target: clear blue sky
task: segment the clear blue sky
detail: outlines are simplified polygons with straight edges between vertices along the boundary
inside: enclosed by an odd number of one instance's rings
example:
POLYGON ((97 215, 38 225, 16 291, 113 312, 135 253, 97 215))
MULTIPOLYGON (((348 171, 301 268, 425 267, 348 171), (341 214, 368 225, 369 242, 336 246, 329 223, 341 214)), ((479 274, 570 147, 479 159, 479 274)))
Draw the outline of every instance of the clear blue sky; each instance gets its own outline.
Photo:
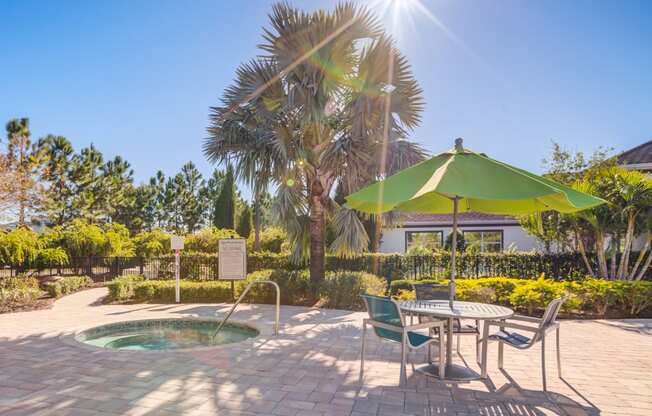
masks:
MULTIPOLYGON (((426 105, 422 124, 412 136, 433 152, 451 148, 454 137, 463 136, 468 147, 524 168, 540 172, 542 158, 549 153, 552 139, 572 149, 590 151, 601 145, 623 150, 652 138, 652 1, 523 0, 421 0, 445 28, 414 8, 398 15, 398 28, 388 27, 397 34, 400 48, 408 57, 425 94, 426 105)), ((231 82, 237 65, 254 56, 271 2, 263 1, 26 1, 0 0, 0 122, 13 117, 30 117, 35 138, 50 133, 67 136, 78 150, 92 142, 109 158, 119 153, 133 165, 137 181, 144 181, 160 168, 167 174, 175 173, 188 160, 194 161, 206 175, 212 170, 201 153, 209 106, 216 104, 224 88, 231 82)), ((303 8, 330 7, 335 3, 323 1, 294 1, 303 8)), ((385 17, 388 26, 392 25, 390 15, 385 17)))

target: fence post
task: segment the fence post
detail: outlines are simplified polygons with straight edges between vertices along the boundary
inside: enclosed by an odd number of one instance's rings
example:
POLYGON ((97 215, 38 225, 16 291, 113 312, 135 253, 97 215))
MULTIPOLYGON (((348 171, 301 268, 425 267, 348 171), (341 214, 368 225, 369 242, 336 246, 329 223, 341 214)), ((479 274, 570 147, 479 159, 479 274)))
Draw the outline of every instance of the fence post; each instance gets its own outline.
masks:
POLYGON ((139 257, 139 274, 142 276, 144 273, 144 259, 141 255, 141 257, 139 257))
POLYGON ((92 266, 92 258, 90 255, 87 259, 87 273, 90 278, 93 279, 92 266))

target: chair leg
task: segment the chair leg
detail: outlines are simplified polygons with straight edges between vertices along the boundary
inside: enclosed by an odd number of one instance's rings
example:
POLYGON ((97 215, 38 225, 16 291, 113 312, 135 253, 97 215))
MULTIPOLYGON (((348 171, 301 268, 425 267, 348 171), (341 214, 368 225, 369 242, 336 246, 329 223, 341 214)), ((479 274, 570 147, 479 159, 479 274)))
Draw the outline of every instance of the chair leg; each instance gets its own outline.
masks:
POLYGON ((558 378, 562 378, 561 362, 560 345, 560 327, 556 327, 556 348, 557 356, 558 378))
MULTIPOLYGON (((430 343, 428 344, 427 355, 427 360, 428 364, 432 364, 433 363, 432 358, 432 343, 430 343)), ((434 333, 432 328, 430 328, 429 331, 429 336, 433 337, 434 333)))
POLYGON ((480 341, 480 321, 476 319, 475 324, 476 322, 476 328, 477 330, 475 338, 476 338, 476 346, 475 344, 476 352, 476 363, 481 363, 480 341))
POLYGON ((498 367, 499 369, 503 369, 504 363, 504 350, 503 343, 499 341, 498 346, 498 367))
POLYGON ((485 324, 483 330, 482 348, 481 369, 481 378, 486 380, 487 376, 487 369, 488 347, 489 325, 485 324))
POLYGON ((444 333, 443 329, 439 329, 439 368, 438 366, 439 373, 439 378, 443 380, 444 378, 445 380, 445 368, 447 364, 445 361, 443 331, 444 333))
POLYGON ((459 356, 460 352, 461 336, 460 334, 459 334, 457 335, 456 346, 456 351, 459 356))
POLYGON ((543 391, 547 391, 546 373, 545 356, 545 333, 542 337, 541 344, 541 361, 542 373, 543 387, 543 391))
POLYGON ((361 357, 360 368, 359 379, 359 383, 362 384, 363 380, 364 367, 365 351, 366 325, 367 327, 366 320, 364 320, 363 323, 362 333, 361 348, 361 357))
POLYGON ((404 334, 401 345, 401 365, 400 372, 401 370, 400 379, 400 386, 405 386, 407 383, 407 372, 406 368, 407 354, 407 344, 406 340, 407 336, 404 334))

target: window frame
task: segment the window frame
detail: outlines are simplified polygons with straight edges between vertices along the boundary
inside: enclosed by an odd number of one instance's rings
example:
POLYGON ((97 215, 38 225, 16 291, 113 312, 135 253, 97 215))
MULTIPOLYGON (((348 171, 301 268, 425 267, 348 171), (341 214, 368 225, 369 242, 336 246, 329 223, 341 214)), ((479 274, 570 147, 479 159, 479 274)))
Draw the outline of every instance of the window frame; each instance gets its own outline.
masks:
POLYGON ((443 248, 444 244, 443 230, 423 230, 421 231, 405 231, 404 234, 404 251, 406 254, 409 248, 408 246, 409 238, 410 234, 437 234, 439 235, 440 243, 440 248, 443 248))
MULTIPOLYGON (((500 250, 496 252, 501 254, 504 250, 505 245, 504 242, 504 229, 464 229, 461 230, 466 242, 466 233, 474 232, 475 233, 483 233, 498 232, 500 235, 500 250)), ((482 250, 484 243, 485 245, 483 236, 481 236, 481 241, 480 252, 485 252, 490 253, 493 251, 484 251, 482 250)))

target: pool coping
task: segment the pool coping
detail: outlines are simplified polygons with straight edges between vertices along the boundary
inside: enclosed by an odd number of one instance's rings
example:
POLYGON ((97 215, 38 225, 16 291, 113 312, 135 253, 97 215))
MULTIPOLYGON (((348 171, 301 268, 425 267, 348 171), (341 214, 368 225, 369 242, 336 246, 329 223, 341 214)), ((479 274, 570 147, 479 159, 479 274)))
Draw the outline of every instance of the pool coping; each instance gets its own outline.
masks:
POLYGON ((274 335, 264 333, 259 326, 251 323, 237 320, 229 320, 229 323, 245 326, 253 329, 257 331, 258 335, 246 339, 242 341, 210 346, 206 346, 161 350, 135 350, 106 348, 87 344, 77 339, 78 336, 85 331, 99 327, 128 322, 158 321, 165 320, 167 321, 178 320, 209 321, 220 322, 222 319, 207 317, 203 317, 190 316, 186 317, 164 318, 152 318, 128 320, 121 320, 99 324, 82 326, 60 334, 57 338, 62 342, 68 345, 77 347, 91 351, 98 351, 125 354, 123 353, 132 354, 168 354, 175 353, 209 351, 246 346, 252 348, 256 346, 257 341, 263 343, 273 339, 274 335))

